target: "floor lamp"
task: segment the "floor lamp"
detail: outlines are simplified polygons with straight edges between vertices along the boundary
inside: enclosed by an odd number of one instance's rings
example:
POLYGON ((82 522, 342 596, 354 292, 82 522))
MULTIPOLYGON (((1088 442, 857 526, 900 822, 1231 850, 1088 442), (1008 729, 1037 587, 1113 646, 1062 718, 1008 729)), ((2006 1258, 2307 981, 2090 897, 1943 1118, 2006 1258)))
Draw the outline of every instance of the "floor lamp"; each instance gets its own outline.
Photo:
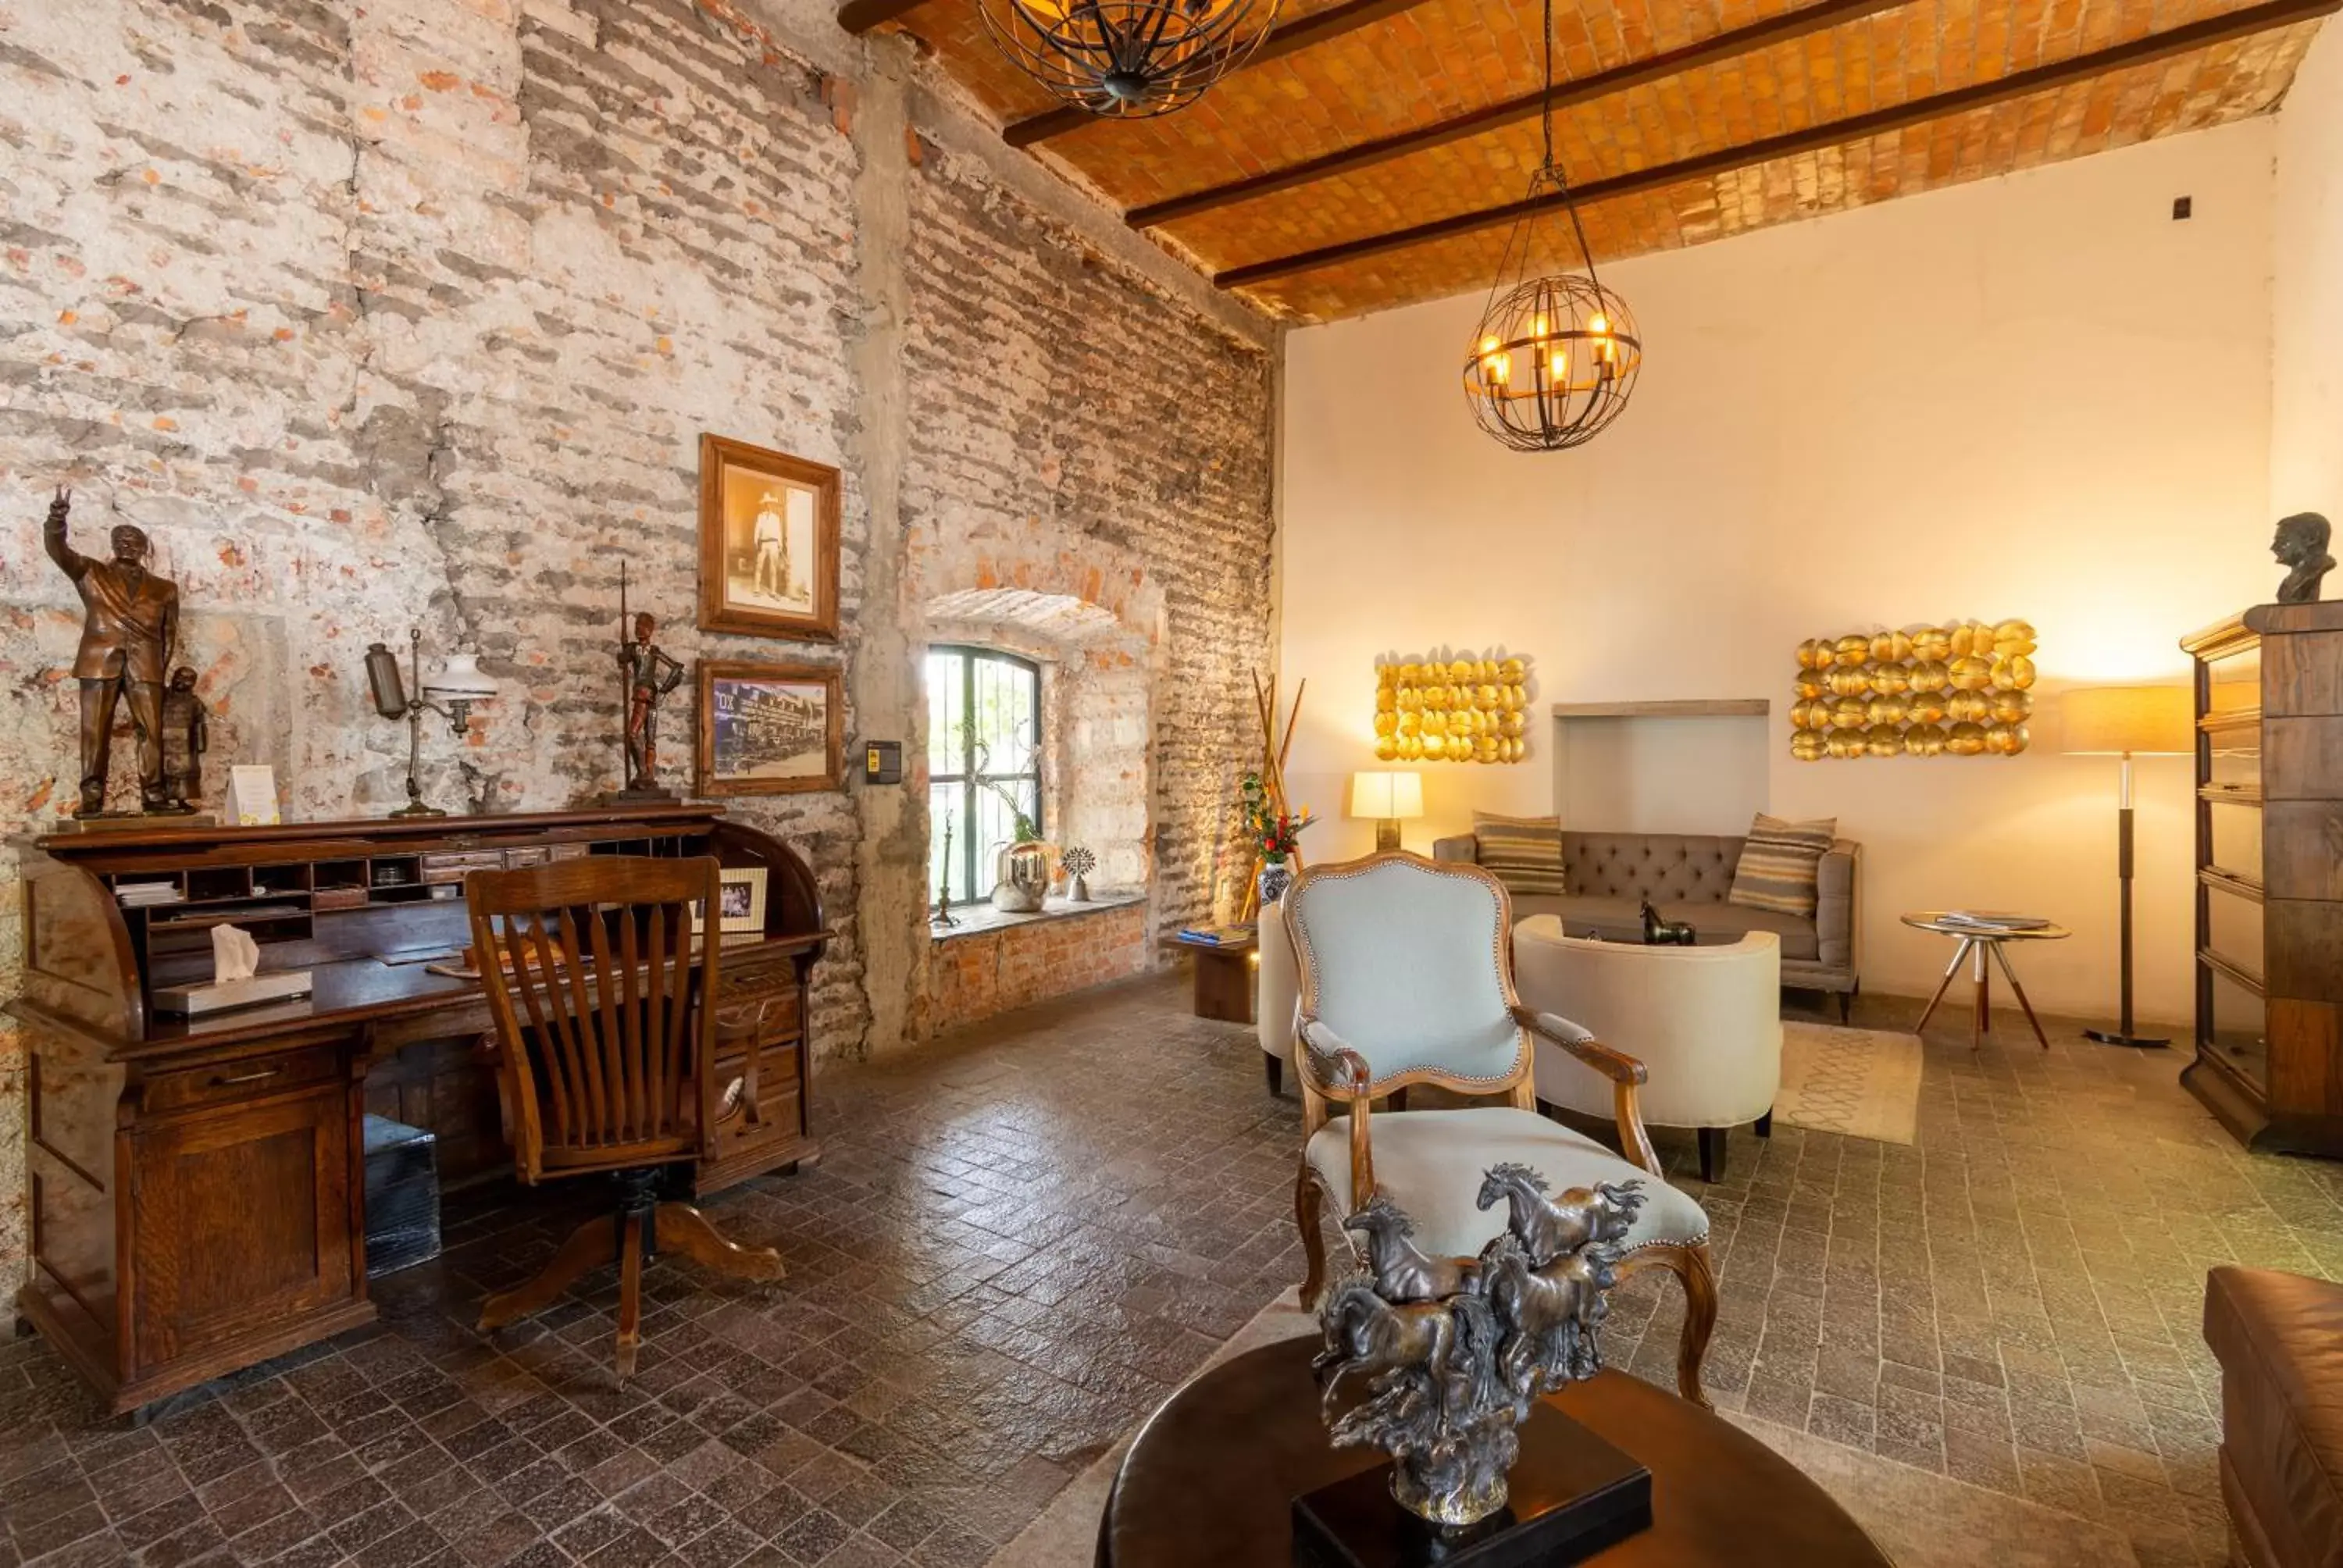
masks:
POLYGON ((2171 1043, 2168 1038, 2141 1037, 2135 1032, 2133 882, 2135 863, 2134 758, 2145 755, 2188 755, 2192 749, 2193 714, 2189 689, 2177 686, 2131 686, 2070 689, 2060 699, 2065 751, 2078 755, 2116 755, 2121 758, 2118 819, 2118 872, 2120 890, 2120 1020, 2117 1030, 2087 1030, 2086 1037, 2103 1043, 2137 1048, 2162 1048, 2171 1043))

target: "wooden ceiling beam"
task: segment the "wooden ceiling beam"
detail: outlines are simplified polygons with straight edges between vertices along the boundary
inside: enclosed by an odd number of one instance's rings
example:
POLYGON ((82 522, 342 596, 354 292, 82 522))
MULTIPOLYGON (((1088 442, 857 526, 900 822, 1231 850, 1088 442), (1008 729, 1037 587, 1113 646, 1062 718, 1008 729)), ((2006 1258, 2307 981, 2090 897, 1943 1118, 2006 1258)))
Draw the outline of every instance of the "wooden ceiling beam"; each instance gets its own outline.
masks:
MULTIPOLYGON (((1537 116, 1544 95, 1534 92, 1417 128, 1369 141, 1286 166, 1130 210, 1125 220, 1133 228, 1150 228, 1338 176, 1351 174, 1537 116)), ((1860 17, 1910 4, 1912 0, 1825 0, 1692 44, 1556 85, 1554 106, 1563 109, 1786 43, 1860 17)))
POLYGON ((838 10, 838 21, 842 29, 852 35, 860 35, 885 23, 897 20, 924 4, 926 0, 843 0, 838 10))
MULTIPOLYGON (((1277 25, 1238 69, 1245 71, 1329 41, 1424 4, 1426 0, 1346 0, 1343 4, 1277 25)), ((1027 147, 1101 121, 1101 117, 1078 106, 1068 105, 1021 119, 1004 127, 1004 138, 1011 146, 1027 147)), ((901 4, 901 0, 849 0, 849 4, 901 4)))
MULTIPOLYGON (((2262 4, 2151 35, 2073 58, 1859 115, 1574 186, 1574 194, 1582 206, 1651 192, 1911 127, 2332 15, 2343 7, 2343 0, 2267 0, 2262 4)), ((1220 272, 1212 279, 1218 288, 1234 289, 1503 226, 1564 204, 1561 194, 1548 194, 1220 272)))

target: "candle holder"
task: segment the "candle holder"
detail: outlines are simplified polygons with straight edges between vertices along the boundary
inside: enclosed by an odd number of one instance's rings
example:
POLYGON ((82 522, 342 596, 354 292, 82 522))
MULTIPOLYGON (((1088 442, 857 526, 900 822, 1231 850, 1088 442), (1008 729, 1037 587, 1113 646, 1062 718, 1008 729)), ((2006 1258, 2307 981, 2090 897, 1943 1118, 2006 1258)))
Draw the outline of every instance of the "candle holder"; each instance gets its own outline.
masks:
POLYGON ((394 653, 382 642, 370 643, 364 659, 371 697, 378 714, 387 719, 405 721, 409 727, 409 758, 405 779, 408 804, 388 814, 394 819, 445 816, 445 810, 424 804, 418 779, 420 724, 425 712, 437 713, 448 719, 451 731, 458 739, 466 734, 472 705, 493 699, 496 686, 477 668, 477 654, 460 653, 447 656, 437 677, 427 685, 420 674, 420 628, 410 628, 410 668, 416 694, 409 696, 394 653))

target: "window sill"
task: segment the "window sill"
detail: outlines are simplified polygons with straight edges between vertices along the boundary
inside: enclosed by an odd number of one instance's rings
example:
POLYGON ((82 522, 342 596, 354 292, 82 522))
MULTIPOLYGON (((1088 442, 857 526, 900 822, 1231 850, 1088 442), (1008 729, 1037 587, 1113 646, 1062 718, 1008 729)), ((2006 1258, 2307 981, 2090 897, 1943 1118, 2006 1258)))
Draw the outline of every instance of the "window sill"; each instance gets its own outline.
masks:
POLYGON ((994 910, 988 902, 953 907, 955 924, 948 926, 930 921, 930 940, 937 942, 990 933, 1022 925, 1085 916, 1144 904, 1146 895, 1142 892, 1096 893, 1089 901, 1076 903, 1055 896, 1047 899, 1042 911, 1015 914, 994 910))

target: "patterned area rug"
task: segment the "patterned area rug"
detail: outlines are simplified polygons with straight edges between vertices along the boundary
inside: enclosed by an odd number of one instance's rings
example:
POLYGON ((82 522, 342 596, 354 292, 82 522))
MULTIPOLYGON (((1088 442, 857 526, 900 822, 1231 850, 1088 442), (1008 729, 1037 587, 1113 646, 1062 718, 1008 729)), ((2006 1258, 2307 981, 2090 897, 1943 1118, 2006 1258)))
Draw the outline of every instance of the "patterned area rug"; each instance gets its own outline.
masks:
POLYGON ((1782 1085, 1775 1105, 1775 1116, 1791 1125, 1877 1141, 1908 1145, 1916 1141, 1923 1049, 1916 1034, 1785 1021, 1782 1085))

